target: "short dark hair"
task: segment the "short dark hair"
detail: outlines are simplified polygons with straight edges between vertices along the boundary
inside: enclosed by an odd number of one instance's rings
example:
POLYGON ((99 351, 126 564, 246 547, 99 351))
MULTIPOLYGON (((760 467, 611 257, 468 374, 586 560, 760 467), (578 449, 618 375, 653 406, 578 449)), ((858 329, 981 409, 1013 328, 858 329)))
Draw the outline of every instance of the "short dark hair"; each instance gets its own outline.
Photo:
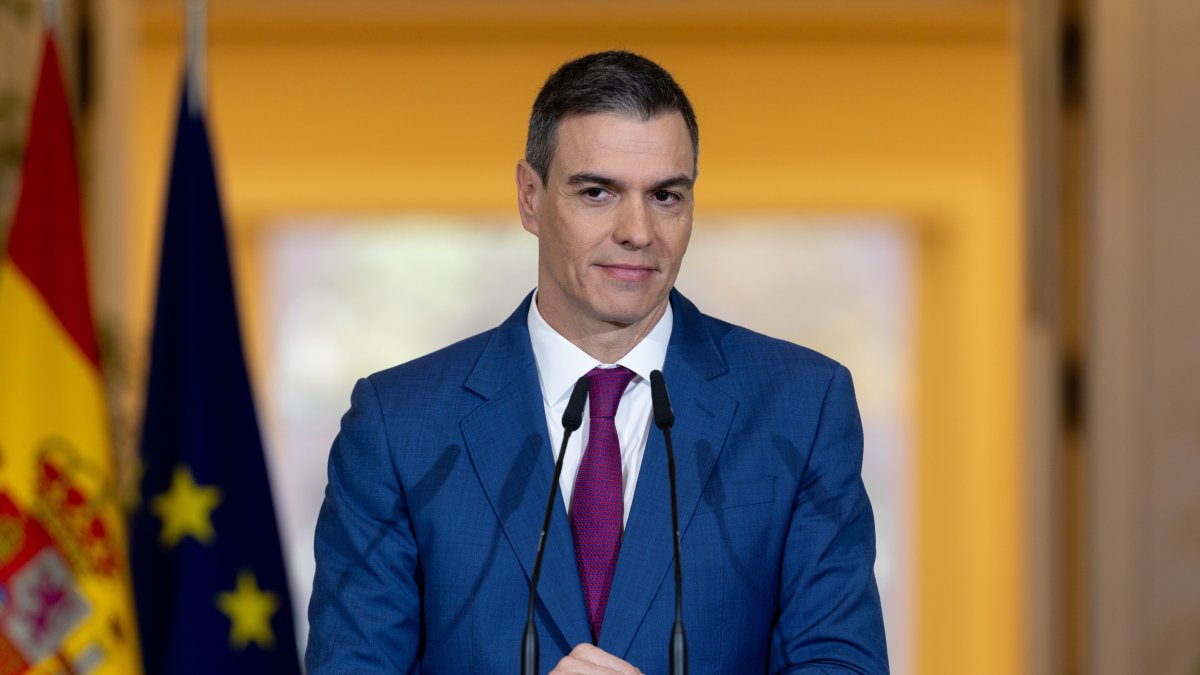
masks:
POLYGON ((590 54, 565 63, 547 79, 534 102, 529 121, 525 158, 546 185, 551 161, 556 151, 557 129, 562 120, 570 116, 600 113, 619 113, 647 121, 671 112, 680 112, 687 127, 694 152, 694 158, 698 158, 698 126, 692 106, 681 88, 667 71, 649 59, 627 51, 614 50, 590 54))

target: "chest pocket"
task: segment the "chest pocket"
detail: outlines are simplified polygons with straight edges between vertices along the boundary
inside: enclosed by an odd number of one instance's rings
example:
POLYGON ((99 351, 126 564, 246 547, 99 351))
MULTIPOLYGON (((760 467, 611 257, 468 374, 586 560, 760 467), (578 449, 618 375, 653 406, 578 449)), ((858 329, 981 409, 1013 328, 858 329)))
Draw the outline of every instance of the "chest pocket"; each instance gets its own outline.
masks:
POLYGON ((718 479, 709 481, 701 495, 696 511, 697 514, 757 504, 768 503, 775 501, 775 478, 770 476, 748 480, 729 482, 718 479))

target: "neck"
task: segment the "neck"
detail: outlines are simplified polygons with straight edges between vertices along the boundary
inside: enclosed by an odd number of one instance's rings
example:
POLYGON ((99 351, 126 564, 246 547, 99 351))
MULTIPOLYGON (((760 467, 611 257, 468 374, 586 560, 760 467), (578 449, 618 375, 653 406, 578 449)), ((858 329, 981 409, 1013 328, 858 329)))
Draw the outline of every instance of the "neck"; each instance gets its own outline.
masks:
POLYGON ((582 325, 546 311, 543 305, 539 303, 538 308, 544 320, 557 332, 590 356, 605 364, 613 364, 626 355, 649 334, 658 323, 669 306, 665 298, 661 305, 654 311, 639 321, 629 324, 603 322, 596 324, 582 325))

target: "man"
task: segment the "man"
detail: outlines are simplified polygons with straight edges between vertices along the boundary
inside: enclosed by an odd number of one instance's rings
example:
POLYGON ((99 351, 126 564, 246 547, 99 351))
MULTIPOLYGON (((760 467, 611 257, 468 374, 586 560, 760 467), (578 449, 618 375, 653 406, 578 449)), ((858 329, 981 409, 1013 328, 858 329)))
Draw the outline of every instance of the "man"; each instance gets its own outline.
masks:
POLYGON ((536 615, 544 673, 665 673, 674 607, 670 505, 663 438, 650 428, 649 372, 662 368, 674 403, 684 609, 692 673, 888 672, 881 615, 872 569, 875 551, 872 513, 861 480, 862 434, 849 373, 817 353, 706 317, 672 288, 691 234, 698 141, 695 117, 686 96, 666 71, 636 54, 604 51, 567 63, 548 79, 533 106, 525 158, 515 172, 522 225, 539 241, 538 287, 498 328, 358 382, 330 458, 329 484, 316 532, 317 571, 310 611, 309 672, 491 673, 516 672, 530 578, 567 400, 578 377, 590 377, 588 417, 568 447, 540 579, 536 615))

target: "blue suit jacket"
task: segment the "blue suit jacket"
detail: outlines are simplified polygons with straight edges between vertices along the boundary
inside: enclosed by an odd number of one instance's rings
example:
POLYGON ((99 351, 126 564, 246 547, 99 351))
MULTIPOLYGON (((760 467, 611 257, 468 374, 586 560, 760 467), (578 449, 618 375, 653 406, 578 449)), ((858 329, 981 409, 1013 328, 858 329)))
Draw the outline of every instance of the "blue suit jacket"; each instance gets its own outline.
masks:
MULTIPOLYGON (((500 327, 358 382, 329 461, 329 483, 316 530, 316 568, 306 659, 309 673, 517 673, 530 577, 553 468, 540 387, 526 325, 529 298, 500 327)), ((849 373, 844 367, 810 350, 757 334, 703 315, 681 295, 673 293, 674 326, 664 368, 677 420, 674 430, 684 577, 684 615, 692 673, 888 672, 878 592, 872 571, 875 554, 873 515, 861 480, 862 432, 849 373)), ((652 429, 623 539, 598 646, 651 674, 667 672, 668 640, 674 613, 670 504, 663 438, 652 429)), ((566 512, 561 497, 556 501, 538 593, 537 616, 543 674, 578 643, 591 641, 566 512)))

